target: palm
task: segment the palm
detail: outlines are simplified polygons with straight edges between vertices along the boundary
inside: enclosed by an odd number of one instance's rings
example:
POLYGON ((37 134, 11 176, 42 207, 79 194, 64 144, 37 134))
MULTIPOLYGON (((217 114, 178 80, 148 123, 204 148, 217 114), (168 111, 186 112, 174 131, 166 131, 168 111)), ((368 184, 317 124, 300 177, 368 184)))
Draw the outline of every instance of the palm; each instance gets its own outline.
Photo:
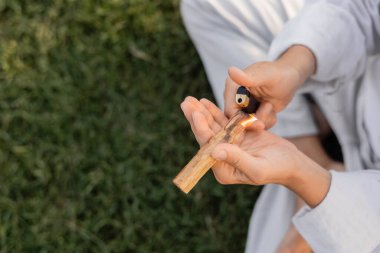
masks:
POLYGON ((289 171, 288 166, 292 166, 293 162, 290 152, 294 147, 289 143, 278 137, 266 131, 259 131, 261 132, 251 131, 246 131, 244 138, 238 143, 236 143, 243 151, 256 158, 257 163, 260 167, 252 168, 251 173, 247 174, 243 173, 234 166, 223 162, 217 163, 215 169, 224 170, 227 176, 234 176, 241 183, 254 184, 259 185, 269 183, 280 182, 284 174, 284 172, 289 171))
MULTIPOLYGON (((238 166, 233 166, 227 163, 221 162, 217 162, 213 168, 214 174, 218 181, 222 183, 226 182, 233 183, 256 184, 262 184, 270 182, 276 182, 277 175, 283 175, 280 170, 287 171, 287 166, 292 166, 291 156, 288 151, 294 148, 291 144, 276 136, 266 131, 246 131, 244 137, 236 144, 244 151, 257 159, 260 168, 252 168, 249 174, 244 173, 237 169, 238 166)), ((204 144, 213 136, 225 126, 228 120, 220 110, 213 104, 210 101, 204 100, 199 101, 193 98, 187 98, 181 106, 191 126, 197 140, 200 145, 204 144)))

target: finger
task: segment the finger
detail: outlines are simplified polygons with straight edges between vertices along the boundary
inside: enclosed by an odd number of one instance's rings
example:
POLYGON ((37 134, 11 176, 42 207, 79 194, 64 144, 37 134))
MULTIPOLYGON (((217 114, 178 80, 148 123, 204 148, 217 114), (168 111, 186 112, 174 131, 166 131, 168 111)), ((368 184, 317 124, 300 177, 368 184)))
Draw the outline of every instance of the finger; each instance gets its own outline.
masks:
POLYGON ((273 110, 271 114, 271 115, 267 120, 265 124, 266 128, 265 126, 265 129, 269 129, 273 127, 276 123, 277 121, 276 114, 273 110))
POLYGON ((201 102, 194 98, 190 97, 189 96, 188 100, 192 105, 195 110, 193 111, 199 111, 203 113, 207 121, 210 126, 213 126, 213 128, 217 128, 215 126, 216 123, 214 119, 212 114, 211 113, 201 102))
POLYGON ((211 155, 216 159, 227 163, 241 172, 251 179, 251 183, 255 184, 259 184, 263 182, 262 173, 258 173, 257 168, 260 168, 260 163, 259 159, 247 153, 241 149, 237 146, 232 144, 223 143, 218 145, 213 151, 211 155))
POLYGON ((192 131, 194 134, 197 140, 198 140, 197 135, 198 134, 194 125, 193 114, 193 113, 197 111, 201 111, 200 104, 200 103, 196 98, 189 96, 188 96, 181 105, 181 109, 182 109, 186 118, 190 124, 192 131))
POLYGON ((212 167, 212 171, 216 180, 221 184, 225 185, 234 184, 249 184, 249 178, 238 170, 232 167, 228 164, 223 162, 216 162, 214 166, 212 167))
POLYGON ((270 128, 275 124, 276 120, 276 114, 275 112, 272 104, 268 102, 262 102, 260 105, 260 106, 256 113, 257 118, 261 120, 265 125, 265 129, 269 129, 270 128))
POLYGON ((214 135, 214 133, 211 129, 203 113, 202 113, 198 111, 194 111, 192 115, 194 129, 194 133, 197 140, 197 141, 200 145, 201 146, 208 142, 210 138, 214 135))
POLYGON ((224 162, 220 161, 219 161, 212 167, 212 171, 216 180, 221 184, 225 185, 234 184, 252 184, 252 183, 249 177, 241 171, 235 168, 224 162))
POLYGON ((224 95, 224 111, 225 115, 229 118, 233 116, 240 108, 236 103, 235 100, 236 93, 239 86, 239 85, 234 82, 230 77, 227 77, 225 86, 224 95))
POLYGON ((198 111, 202 113, 208 124, 214 133, 218 132, 222 127, 216 122, 212 114, 208 108, 200 101, 196 100, 192 100, 193 105, 196 110, 194 111, 198 111))
POLYGON ((257 84, 254 80, 254 78, 246 73, 242 70, 236 67, 230 67, 228 70, 229 78, 230 76, 231 80, 238 84, 238 85, 248 87, 248 88, 251 87, 257 86, 257 84))
POLYGON ((208 120, 209 124, 214 133, 216 133, 222 129, 226 123, 224 123, 224 120, 227 121, 227 119, 217 106, 215 105, 210 101, 204 98, 200 100, 201 105, 202 103, 203 110, 207 111, 208 117, 209 115, 208 120))
POLYGON ((228 120, 222 111, 213 103, 207 99, 204 98, 199 101, 208 109, 208 110, 211 114, 216 122, 218 123, 220 127, 224 127, 227 124, 228 120))
POLYGON ((221 129, 217 126, 216 125, 215 127, 216 123, 212 115, 204 105, 194 97, 188 96, 181 105, 181 107, 184 113, 186 118, 189 122, 193 128, 193 124, 192 113, 196 111, 202 112, 206 118, 210 126, 216 131, 217 131, 221 129))
POLYGON ((196 109, 193 105, 192 100, 197 100, 193 97, 187 96, 183 102, 182 102, 180 106, 183 112, 185 117, 192 127, 193 124, 192 119, 192 114, 195 110, 196 109))
MULTIPOLYGON (((199 105, 198 107, 199 102, 196 98, 188 96, 181 104, 181 108, 186 118, 190 124, 191 129, 197 141, 200 145, 204 144, 204 136, 203 138, 202 133, 199 137, 200 133, 195 126, 193 114, 200 111, 199 105)), ((201 120, 197 122, 200 124, 199 122, 203 123, 205 123, 201 120)))
POLYGON ((257 118, 257 120, 246 127, 247 130, 260 131, 264 130, 265 128, 266 127, 264 122, 257 118))

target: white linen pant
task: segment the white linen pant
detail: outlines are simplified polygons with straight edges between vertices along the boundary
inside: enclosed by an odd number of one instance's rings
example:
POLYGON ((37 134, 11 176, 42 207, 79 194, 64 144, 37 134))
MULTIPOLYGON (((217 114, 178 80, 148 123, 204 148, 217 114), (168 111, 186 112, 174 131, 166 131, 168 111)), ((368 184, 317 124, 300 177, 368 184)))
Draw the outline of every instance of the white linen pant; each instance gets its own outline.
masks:
MULTIPOLYGON (((243 68, 258 61, 266 60, 267 53, 271 42, 276 34, 280 32, 285 22, 296 15, 303 5, 303 0, 247 0, 231 1, 209 0, 182 0, 181 7, 182 16, 186 27, 199 53, 207 73, 208 78, 219 107, 223 107, 223 95, 228 66, 243 68)), ((294 213, 295 195, 282 186, 268 185, 264 189, 255 205, 255 210, 251 218, 245 252, 266 253, 274 252, 283 238, 288 228, 294 213)), ((296 96, 286 114, 287 120, 279 120, 276 133, 284 136, 315 134, 317 130, 312 119, 307 103, 302 96, 296 96), (305 127, 300 127, 296 130, 285 124, 290 120, 299 122, 305 127)))

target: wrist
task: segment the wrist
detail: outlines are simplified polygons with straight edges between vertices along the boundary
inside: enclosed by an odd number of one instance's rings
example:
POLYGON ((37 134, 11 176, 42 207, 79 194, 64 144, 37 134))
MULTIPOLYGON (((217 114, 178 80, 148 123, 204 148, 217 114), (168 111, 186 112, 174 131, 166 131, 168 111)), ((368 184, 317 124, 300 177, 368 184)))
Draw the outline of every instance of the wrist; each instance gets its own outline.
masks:
POLYGON ((289 69, 293 74, 295 76, 297 88, 303 84, 311 75, 315 73, 316 67, 316 60, 314 55, 311 50, 304 46, 300 45, 294 45, 282 54, 276 62, 278 64, 284 67, 289 69))
POLYGON ((315 207, 321 202, 323 201, 329 190, 331 181, 331 174, 326 170, 321 167, 316 163, 303 154, 300 150, 295 157, 296 161, 295 166, 292 172, 288 178, 282 184, 294 192, 301 198, 311 207, 315 207))

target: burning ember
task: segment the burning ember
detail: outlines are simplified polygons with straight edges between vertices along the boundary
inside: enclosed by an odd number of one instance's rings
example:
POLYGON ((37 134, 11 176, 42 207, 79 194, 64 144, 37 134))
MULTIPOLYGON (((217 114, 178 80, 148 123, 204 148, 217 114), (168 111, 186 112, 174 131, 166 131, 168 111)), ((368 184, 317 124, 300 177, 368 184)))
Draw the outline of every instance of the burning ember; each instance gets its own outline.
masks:
POLYGON ((255 121, 257 120, 257 119, 254 114, 249 114, 249 117, 246 119, 241 121, 240 124, 244 127, 246 127, 250 125, 255 121))

